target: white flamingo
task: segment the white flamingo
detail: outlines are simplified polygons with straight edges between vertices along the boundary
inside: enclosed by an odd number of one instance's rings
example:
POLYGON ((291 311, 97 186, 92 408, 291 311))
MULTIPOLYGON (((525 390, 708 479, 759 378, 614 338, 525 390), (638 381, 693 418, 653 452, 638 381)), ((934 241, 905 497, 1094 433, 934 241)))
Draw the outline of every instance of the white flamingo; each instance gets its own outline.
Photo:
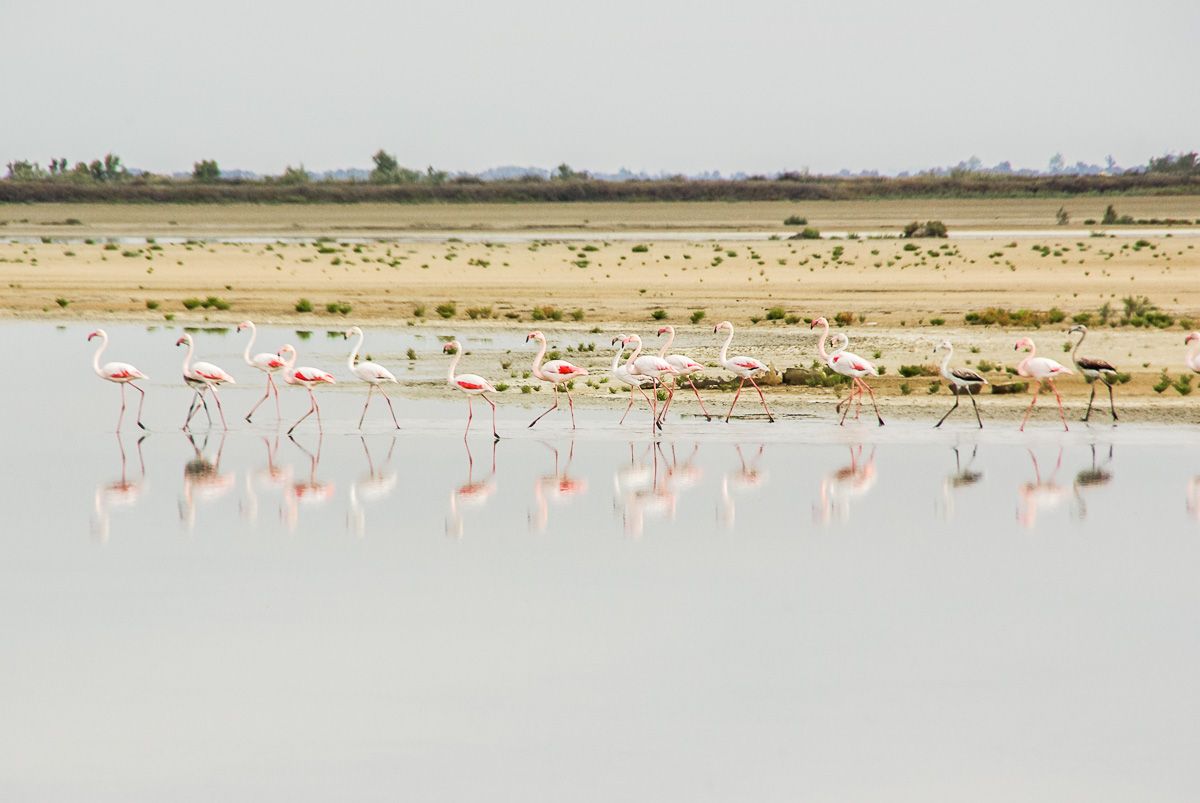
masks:
POLYGON ((116 432, 120 432, 126 405, 125 395, 125 385, 129 385, 139 392, 140 398, 137 415, 137 424, 142 430, 146 429, 141 420, 141 415, 145 397, 145 393, 138 385, 134 384, 135 380, 148 379, 142 372, 130 364, 121 362, 109 362, 101 366, 100 357, 107 347, 108 343, 108 334, 102 329, 97 329, 89 334, 87 339, 90 343, 93 338, 101 338, 101 343, 94 355, 93 364, 94 371, 101 379, 121 385, 121 404, 116 432))
POLYGON ((575 427, 573 401, 567 383, 578 377, 589 375, 587 369, 576 366, 564 360, 553 360, 543 363, 547 347, 545 335, 540 331, 536 330, 527 334, 526 341, 537 340, 539 344, 539 349, 533 363, 532 373, 537 379, 551 383, 554 394, 554 402, 552 406, 532 421, 528 426, 532 428, 548 413, 558 408, 559 401, 558 394, 559 386, 563 384, 568 400, 573 430, 575 427))
POLYGON ((320 414, 319 406, 313 393, 313 389, 323 384, 336 384, 334 377, 327 372, 309 367, 294 367, 298 356, 295 347, 290 344, 284 344, 277 354, 285 360, 284 379, 287 384, 305 388, 308 392, 310 399, 310 409, 299 419, 292 426, 287 432, 289 436, 308 416, 315 412, 317 418, 319 430, 323 432, 323 427, 320 414))
POLYGON ((266 391, 263 397, 249 410, 244 419, 249 423, 254 413, 263 402, 273 394, 275 398, 277 410, 277 422, 281 420, 281 415, 278 389, 274 382, 273 375, 284 368, 284 363, 276 353, 269 352, 259 353, 251 356, 251 351, 257 335, 257 329, 253 322, 246 320, 239 324, 237 328, 238 333, 247 328, 251 331, 251 336, 245 347, 243 358, 247 365, 266 374, 266 391))
POLYGON ((218 391, 219 386, 226 383, 236 384, 234 378, 221 368, 209 362, 199 361, 192 363, 194 344, 190 334, 185 333, 176 342, 176 346, 185 345, 187 346, 182 368, 183 378, 186 384, 194 390, 194 395, 188 414, 182 429, 186 431, 194 414, 199 408, 197 402, 204 403, 204 394, 211 389, 217 405, 224 430, 228 429, 218 391))
MULTIPOLYGON (((634 348, 626 363, 626 370, 632 375, 638 375, 649 378, 652 382, 652 392, 650 399, 652 415, 650 432, 654 433, 656 428, 662 428, 657 409, 657 388, 661 386, 666 387, 665 380, 676 375, 676 370, 668 361, 657 356, 641 354, 643 346, 639 335, 634 334, 626 337, 623 342, 625 346, 633 344, 634 348)), ((673 394, 673 388, 667 387, 668 404, 673 394)))
POLYGON ((1033 397, 1018 431, 1023 431, 1040 393, 1042 381, 1047 383, 1055 395, 1063 425, 1065 431, 1069 430, 1066 420, 1061 397, 1054 383, 1054 377, 1074 373, 1056 361, 1046 357, 1036 357, 1036 347, 1030 338, 1022 338, 1014 345, 1014 350, 1026 349, 1030 353, 1017 365, 1017 372, 1021 376, 1038 380, 1033 397))
POLYGON ((956 389, 954 405, 936 424, 935 428, 939 428, 946 419, 959 405, 961 396, 965 391, 971 400, 976 415, 979 428, 983 427, 975 398, 975 394, 982 385, 988 384, 987 380, 981 375, 971 370, 958 368, 952 369, 949 364, 953 354, 953 346, 949 340, 942 340, 937 349, 947 351, 939 369, 942 376, 952 387, 956 389))
POLYGON ((362 381, 368 384, 369 388, 358 426, 360 431, 370 402, 374 392, 378 390, 387 403, 395 428, 400 429, 391 400, 383 390, 381 386, 387 383, 397 384, 397 378, 384 367, 374 362, 357 359, 364 340, 364 334, 360 327, 354 326, 342 334, 345 339, 355 336, 358 338, 347 359, 347 368, 362 381))
POLYGON ((455 374, 456 368, 462 355, 462 346, 456 339, 443 346, 443 351, 454 355, 450 362, 447 372, 447 385, 465 394, 468 400, 468 418, 464 438, 469 432, 473 416, 472 397, 478 395, 491 407, 492 413, 493 435, 495 442, 500 439, 496 429, 496 407, 494 402, 485 395, 489 392, 497 392, 494 386, 486 379, 476 374, 455 374))
MULTIPOLYGON (((672 381, 674 385, 686 378, 696 397, 701 410, 706 420, 711 421, 711 417, 707 412, 692 378, 693 375, 701 372, 705 369, 702 364, 682 354, 667 354, 675 338, 675 330, 673 326, 667 325, 658 329, 658 335, 668 334, 668 338, 661 348, 658 356, 668 362, 676 370, 676 377, 672 381)), ((660 419, 665 419, 671 403, 670 397, 662 412, 660 419)))
POLYGON ((839 425, 843 425, 852 400, 857 395, 861 405, 861 395, 864 390, 869 394, 876 414, 879 426, 883 426, 884 422, 881 416, 872 390, 863 379, 867 376, 878 376, 879 372, 871 362, 842 348, 831 354, 826 351, 825 343, 829 335, 829 322, 823 317, 819 317, 812 322, 809 328, 824 327, 818 342, 818 352, 821 358, 836 372, 851 379, 853 389, 845 401, 845 405, 839 425))
POLYGON ((624 413, 619 421, 619 426, 623 423, 635 401, 634 391, 640 391, 650 407, 651 405, 650 399, 643 389, 644 385, 651 384, 653 380, 649 377, 631 373, 626 364, 620 360, 625 350, 625 341, 627 336, 623 332, 612 339, 611 344, 617 347, 614 353, 611 368, 612 375, 619 381, 629 386, 630 390, 630 398, 624 413))
POLYGON ((758 393, 761 402, 770 422, 774 422, 774 418, 765 400, 763 393, 755 381, 754 377, 768 372, 770 368, 766 364, 753 357, 741 355, 732 358, 728 358, 728 350, 734 335, 734 328, 731 322, 723 321, 713 328, 714 334, 727 330, 728 335, 721 348, 719 356, 719 361, 724 368, 739 377, 740 381, 731 406, 725 418, 727 424, 744 387, 745 382, 749 381, 758 393))

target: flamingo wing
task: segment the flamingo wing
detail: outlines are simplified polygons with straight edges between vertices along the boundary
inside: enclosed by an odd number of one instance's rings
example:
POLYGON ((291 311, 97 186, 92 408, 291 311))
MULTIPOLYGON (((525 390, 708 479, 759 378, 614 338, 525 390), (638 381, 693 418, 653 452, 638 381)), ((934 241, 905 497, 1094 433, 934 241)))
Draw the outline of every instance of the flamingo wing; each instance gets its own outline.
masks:
POLYGON ((106 378, 115 381, 128 381, 146 377, 137 368, 129 364, 120 362, 111 362, 103 366, 102 371, 106 378))
POLYGON ((987 384, 987 380, 978 373, 964 369, 953 369, 950 371, 951 375, 964 382, 970 383, 987 384))
POLYGON ((454 382, 456 386, 466 391, 485 392, 496 392, 496 389, 484 378, 478 375, 472 374, 460 374, 455 377, 454 382))
POLYGON ((764 363, 754 358, 746 356, 736 356, 730 360, 730 363, 743 370, 750 371, 766 371, 767 367, 764 363))
POLYGON ((334 377, 330 374, 321 370, 309 367, 301 367, 293 370, 293 376, 298 380, 302 382, 336 384, 334 377))
POLYGON ((232 376, 219 367, 207 362, 197 362, 192 364, 192 372, 195 377, 208 382, 237 384, 232 376))
POLYGON ((1103 360, 1083 357, 1085 358, 1079 358, 1076 362, 1079 367, 1084 370, 1103 372, 1115 372, 1118 370, 1108 362, 1103 360))
POLYGON ((564 360, 553 360, 542 364, 542 372, 553 381, 562 381, 577 375, 583 375, 587 373, 585 369, 580 368, 564 360))
POLYGON ((281 369, 285 366, 285 362, 276 354, 272 353, 261 353, 254 356, 252 361, 257 369, 268 372, 273 372, 281 369))
POLYGON ((684 355, 669 355, 666 359, 679 373, 691 373, 703 370, 703 365, 695 361, 684 355))
POLYGON ((392 382, 397 382, 396 377, 388 370, 379 364, 372 362, 359 362, 354 369, 357 376, 365 381, 372 381, 379 382, 383 381, 392 382))

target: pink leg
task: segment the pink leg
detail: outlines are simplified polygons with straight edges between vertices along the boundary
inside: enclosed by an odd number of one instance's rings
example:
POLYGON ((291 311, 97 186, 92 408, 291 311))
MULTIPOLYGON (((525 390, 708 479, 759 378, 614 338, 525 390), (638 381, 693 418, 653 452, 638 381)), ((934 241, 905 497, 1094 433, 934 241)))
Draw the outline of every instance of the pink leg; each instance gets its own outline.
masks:
POLYGON ((773 423, 775 420, 765 400, 765 397, 761 390, 752 377, 749 380, 752 385, 758 393, 764 410, 768 416, 769 422, 773 423))
MULTIPOLYGON (((491 406, 492 416, 494 443, 500 439, 496 426, 496 406, 493 401, 484 394, 480 396, 491 406)), ((493 453, 493 465, 494 463, 494 451, 493 453)))
POLYGON ((689 383, 695 394, 701 410, 707 421, 711 421, 711 416, 708 414, 698 390, 695 385, 693 380, 689 378, 689 383))
POLYGON ((472 398, 468 394, 467 398, 468 402, 468 416, 466 426, 464 433, 464 440, 468 436, 473 416, 473 409, 472 398))
POLYGON ((222 423, 223 429, 227 431, 228 429, 223 413, 223 408, 219 397, 219 393, 215 386, 212 389, 222 423))
POLYGON ((730 408, 726 415, 725 422, 728 423, 731 415, 735 407, 745 382, 745 378, 742 377, 730 408))
POLYGON ((121 383, 121 403, 116 430, 118 434, 120 433, 126 406, 126 397, 125 384, 121 383))
MULTIPOLYGON (((876 413, 879 426, 883 426, 884 422, 880 414, 872 388, 864 382, 861 383, 870 396, 874 410, 876 413)), ((860 405, 861 403, 861 390, 860 392, 860 405)))
POLYGON ((316 402, 311 389, 309 389, 310 401, 310 409, 299 419, 294 423, 287 433, 289 435, 310 415, 316 410, 316 402))
POLYGON ((576 427, 574 414, 573 407, 573 402, 571 394, 569 389, 565 389, 569 404, 573 431, 576 427))
POLYGON ((1060 417, 1064 426, 1064 431, 1069 431, 1062 402, 1061 397, 1052 379, 1047 381, 1055 395, 1060 413, 1060 417))
POLYGON ((1035 388, 1034 395, 1024 417, 1019 430, 1023 432, 1026 424, 1040 393, 1041 385, 1039 381, 1035 388))
POLYGON ((658 423, 657 403, 658 381, 652 383, 650 400, 652 413, 651 422, 651 433, 654 437, 658 423))
POLYGON ((145 395, 145 391, 135 384, 130 381, 129 385, 139 392, 140 396, 137 415, 137 425, 144 430, 147 429, 142 422, 142 410, 144 405, 145 395))
MULTIPOLYGON (((248 423, 251 423, 251 418, 261 404, 269 398, 271 394, 272 384, 272 378, 270 374, 267 374, 267 385, 265 389, 264 396, 258 400, 255 404, 249 411, 244 418, 248 423)), ((278 412, 278 397, 276 400, 278 412)))
POLYGON ((379 391, 387 403, 388 407, 396 429, 401 429, 395 415, 393 406, 390 398, 381 387, 379 391))
POLYGON ((281 419, 281 411, 278 387, 274 382, 272 374, 268 374, 268 384, 274 396, 277 409, 277 424, 281 419))
POLYGON ((361 430, 369 404, 376 386, 373 384, 369 384, 368 396, 365 401, 358 427, 361 430))
MULTIPOLYGON (((323 434, 323 425, 319 405, 312 390, 310 388, 309 392, 312 399, 313 410, 315 411, 318 424, 319 433, 323 434)), ((320 446, 318 446, 319 451, 320 446)))
POLYGON ((552 383, 551 385, 554 396, 554 402, 551 407, 533 420, 528 426, 528 428, 532 428, 547 414, 558 408, 559 401, 557 385, 552 383))
POLYGON ((622 425, 630 410, 635 402, 635 398, 634 394, 637 386, 630 385, 630 398, 626 410, 619 421, 619 426, 622 425))

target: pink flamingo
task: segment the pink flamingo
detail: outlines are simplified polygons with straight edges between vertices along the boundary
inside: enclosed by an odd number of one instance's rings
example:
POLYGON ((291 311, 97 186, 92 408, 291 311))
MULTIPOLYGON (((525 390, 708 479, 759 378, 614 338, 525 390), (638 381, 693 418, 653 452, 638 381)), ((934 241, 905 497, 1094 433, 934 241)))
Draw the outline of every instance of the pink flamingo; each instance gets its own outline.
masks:
POLYGON ((188 430, 192 418, 199 407, 197 401, 204 403, 203 394, 211 390, 217 405, 224 430, 228 429, 224 416, 218 390, 219 386, 224 383, 237 384, 232 376, 216 365, 201 361, 191 363, 194 350, 194 345, 191 335, 186 333, 176 341, 176 346, 186 345, 187 349, 183 362, 182 372, 184 381, 195 392, 183 429, 188 430))
POLYGON ((500 438, 496 430, 496 405, 485 394, 489 392, 497 392, 490 382, 479 375, 471 374, 456 374, 455 370, 462 355, 462 347, 458 340, 454 340, 444 345, 443 351, 454 355, 449 365, 447 375, 447 384, 466 395, 468 400, 468 416, 466 429, 464 433, 464 439, 469 432, 473 416, 472 396, 478 395, 489 404, 492 410, 494 440, 498 442, 500 438))
POLYGON ((320 507, 329 502, 336 495, 336 485, 331 482, 322 481, 317 478, 324 434, 319 434, 315 455, 293 438, 289 436, 290 441, 310 459, 310 471, 307 480, 294 481, 285 489, 284 504, 282 516, 289 531, 294 532, 301 516, 300 506, 311 507, 320 507))
POLYGON ((570 504, 575 498, 585 494, 589 485, 586 480, 572 477, 570 473, 575 443, 572 438, 565 464, 560 470, 558 448, 544 443, 554 454, 554 473, 542 475, 535 480, 534 493, 536 512, 530 512, 528 517, 530 529, 535 532, 544 532, 547 526, 550 504, 561 505, 570 504))
POLYGON ((358 354, 362 346, 365 336, 360 327, 355 326, 343 333, 345 339, 355 335, 359 338, 352 351, 347 358, 348 369, 360 379, 369 384, 369 390, 360 419, 358 426, 361 431, 372 395, 378 388, 388 405, 396 429, 400 428, 390 399, 380 386, 386 383, 397 383, 396 377, 384 367, 374 362, 357 360, 358 354))
POLYGON ((835 372, 850 378, 853 386, 850 394, 845 401, 845 405, 839 425, 843 425, 853 399, 857 395, 861 406, 861 395, 864 390, 869 394, 880 426, 884 426, 872 389, 865 382, 863 378, 867 376, 878 376, 879 372, 871 362, 842 348, 832 354, 826 353, 825 342, 829 335, 829 323, 824 317, 819 317, 812 322, 810 329, 822 326, 823 330, 818 343, 818 354, 835 372))
MULTIPOLYGON (((668 362, 675 369, 677 378, 673 380, 673 384, 681 381, 686 378, 696 397, 701 410, 707 421, 711 421, 711 417, 707 412, 693 380, 692 375, 704 371, 704 366, 687 356, 680 354, 674 354, 668 355, 667 352, 675 338, 675 330, 673 326, 667 325, 658 329, 658 337, 668 333, 668 338, 661 348, 658 356, 668 362)), ((659 420, 666 417, 671 401, 669 397, 659 420)))
POLYGON ((614 353, 611 368, 612 375, 630 388, 630 396, 626 410, 619 421, 621 426, 635 402, 634 391, 640 391, 647 402, 648 406, 651 406, 650 398, 642 388, 647 384, 653 383, 651 378, 631 373, 626 365, 620 361, 625 349, 626 334, 619 334, 612 339, 611 344, 618 347, 614 353))
POLYGON ((773 416, 767 405, 761 389, 754 380, 754 376, 765 373, 769 370, 767 365, 754 358, 746 356, 736 356, 730 360, 727 353, 734 335, 734 328, 731 322, 724 321, 715 326, 713 332, 717 333, 723 330, 728 331, 728 335, 721 348, 719 356, 719 361, 725 369, 730 371, 740 378, 739 386, 725 420, 728 423, 746 381, 749 381, 756 390, 770 422, 774 422, 773 416))
MULTIPOLYGON (((530 429, 547 414, 558 408, 559 403, 558 392, 559 386, 579 377, 588 375, 587 369, 576 366, 564 360, 552 360, 543 364, 543 360, 547 348, 546 339, 543 333, 535 330, 527 335, 526 342, 537 340, 539 344, 539 349, 532 366, 532 374, 538 379, 551 383, 554 394, 554 404, 528 425, 530 429)), ((572 399, 569 388, 564 387, 569 403, 573 430, 575 428, 575 422, 572 399)))
POLYGON ((123 421, 123 415, 126 407, 125 386, 130 385, 141 394, 137 415, 137 425, 144 430, 146 429, 141 420, 142 408, 144 404, 145 392, 133 382, 147 378, 141 371, 128 363, 116 362, 109 362, 101 366, 100 357, 107 347, 108 343, 108 336, 104 330, 98 329, 89 334, 87 339, 90 343, 93 338, 101 338, 101 343, 94 355, 93 364, 94 371, 100 378, 121 385, 121 404, 116 432, 120 432, 123 421))
POLYGON ((1194 331, 1185 336, 1185 346, 1191 346, 1187 350, 1184 361, 1186 366, 1194 372, 1200 373, 1200 332, 1194 331))
POLYGON ((336 384, 334 377, 325 371, 309 367, 302 367, 296 368, 297 352, 291 344, 285 344, 279 351, 277 355, 285 359, 284 379, 287 384, 306 388, 310 397, 310 409, 299 419, 292 426, 287 432, 288 436, 310 415, 315 412, 317 417, 319 431, 323 432, 319 406, 313 393, 313 388, 322 384, 336 384))
POLYGON ((1023 431, 1040 393, 1042 381, 1047 383, 1055 395, 1065 432, 1069 430, 1064 413, 1061 396, 1054 383, 1054 378, 1060 375, 1073 373, 1072 371, 1056 361, 1046 357, 1036 357, 1036 347, 1030 338, 1022 338, 1015 343, 1014 350, 1026 349, 1030 353, 1017 365, 1017 371, 1020 376, 1037 379, 1038 383, 1034 391, 1034 395, 1023 419, 1019 431, 1023 431))
POLYGON ((457 487, 450 495, 449 508, 445 525, 446 535, 462 539, 464 532, 464 520, 462 508, 484 507, 496 490, 496 457, 497 441, 493 440, 490 473, 485 479, 477 481, 473 480, 473 458, 468 441, 464 437, 464 444, 468 458, 468 475, 467 482, 457 487))
POLYGON ((273 379, 273 375, 284 367, 284 363, 275 353, 267 352, 251 355, 251 351, 257 335, 256 325, 252 322, 247 320, 239 324, 237 328, 238 333, 248 328, 251 332, 251 336, 245 347, 243 357, 245 364, 262 372, 266 375, 267 386, 265 394, 250 410, 244 418, 249 424, 253 415, 261 404, 274 394, 277 408, 277 421, 281 420, 281 415, 278 391, 273 379))
POLYGON ((652 383, 652 391, 650 401, 652 413, 651 430, 653 435, 655 428, 662 428, 657 408, 657 387, 662 386, 667 389, 669 402, 673 394, 673 387, 667 387, 664 380, 676 375, 676 370, 666 359, 652 355, 640 355, 643 347, 640 336, 635 334, 626 337, 623 343, 623 347, 634 343, 635 347, 625 365, 626 370, 630 375, 648 377, 652 383))

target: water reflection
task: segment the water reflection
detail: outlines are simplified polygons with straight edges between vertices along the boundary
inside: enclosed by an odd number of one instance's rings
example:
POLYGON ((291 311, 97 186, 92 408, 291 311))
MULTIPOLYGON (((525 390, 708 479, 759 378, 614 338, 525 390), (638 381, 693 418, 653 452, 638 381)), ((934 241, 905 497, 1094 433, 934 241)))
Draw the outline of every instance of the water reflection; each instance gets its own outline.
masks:
POLYGON ((181 521, 188 532, 193 531, 196 521, 198 505, 212 503, 225 496, 236 483, 236 473, 222 473, 220 466, 227 435, 223 431, 219 436, 215 451, 215 457, 210 459, 205 455, 210 437, 207 433, 203 438, 202 443, 198 445, 193 434, 187 433, 186 438, 193 452, 193 457, 184 465, 183 480, 183 495, 179 505, 179 513, 181 521))
POLYGON ((374 503, 391 495, 398 482, 398 474, 390 466, 397 438, 392 436, 382 463, 376 467, 365 437, 359 437, 366 458, 368 471, 349 487, 349 501, 348 526, 355 535, 362 537, 365 533, 365 511, 363 503, 374 503))
POLYGON ((1027 450, 1034 470, 1034 481, 1023 483, 1019 488, 1019 499, 1017 520, 1023 527, 1030 528, 1036 525, 1039 512, 1049 512, 1058 508, 1068 496, 1068 491, 1056 482, 1056 477, 1062 466, 1063 450, 1060 445, 1057 452, 1057 456, 1053 471, 1046 479, 1042 477, 1038 461, 1032 449, 1027 450))
POLYGON ((1112 473, 1107 469, 1113 458, 1113 445, 1109 444, 1106 458, 1098 464, 1097 461, 1096 443, 1090 445, 1091 455, 1091 467, 1078 471, 1073 486, 1079 518, 1085 518, 1087 514, 1086 500, 1084 491, 1093 492, 1108 485, 1112 479, 1112 473))
POLYGON ((943 480, 941 502, 941 517, 948 522, 953 521, 955 514, 955 499, 957 492, 962 489, 977 485, 983 478, 983 473, 973 468, 977 456, 978 448, 977 444, 972 447, 970 456, 964 465, 961 459, 960 450, 958 446, 953 447, 955 459, 955 470, 943 480))
POLYGON ((121 465, 120 478, 114 481, 98 483, 95 488, 93 504, 92 532, 94 538, 103 543, 108 542, 110 531, 110 514, 113 509, 130 508, 136 505, 141 498, 145 485, 145 467, 142 449, 142 445, 147 436, 143 435, 137 439, 135 446, 138 459, 138 477, 136 481, 129 481, 127 474, 127 459, 124 445, 119 431, 116 436, 121 465))
POLYGON ((559 462, 559 451, 557 447, 548 443, 543 443, 553 454, 553 473, 540 475, 535 481, 533 489, 534 507, 528 518, 531 532, 545 532, 549 517, 549 508, 551 504, 557 507, 567 505, 587 491, 587 481, 571 477, 570 471, 575 452, 575 442, 573 438, 569 444, 567 457, 560 469, 559 462))
POLYGON ((243 497, 240 507, 243 518, 252 523, 257 522, 259 511, 259 490, 277 491, 281 499, 283 490, 292 482, 293 472, 291 466, 281 466, 276 463, 280 437, 277 433, 272 441, 265 436, 261 439, 266 452, 266 465, 256 470, 248 470, 245 476, 243 497))
POLYGON ((647 450, 649 454, 649 464, 635 462, 632 446, 630 452, 632 465, 624 478, 615 478, 615 484, 624 488, 614 501, 626 536, 639 537, 643 534, 647 518, 673 520, 676 512, 676 495, 670 479, 670 475, 660 441, 656 441, 647 450))
POLYGON ((498 442, 493 440, 490 447, 491 452, 490 471, 484 479, 477 481, 474 477, 474 460, 469 441, 464 437, 463 442, 468 461, 466 482, 456 487, 451 493, 445 527, 446 534, 460 539, 464 533, 464 524, 463 509, 480 508, 486 505, 496 489, 496 458, 498 442))
POLYGON ((305 447, 293 436, 288 435, 288 440, 300 451, 309 458, 309 471, 306 479, 294 481, 285 486, 283 513, 283 519, 289 531, 294 533, 301 518, 301 508, 314 508, 323 506, 334 498, 336 487, 334 483, 320 480, 317 476, 319 468, 324 434, 318 434, 315 451, 305 447))
POLYGON ((873 445, 866 461, 862 460, 863 445, 849 447, 849 464, 839 468, 822 478, 819 493, 819 503, 815 510, 816 521, 821 524, 844 523, 849 519, 851 503, 871 490, 876 483, 875 456, 875 449, 873 445))
POLYGON ((718 521, 727 528, 733 529, 736 519, 736 498, 759 488, 765 484, 768 477, 767 473, 758 467, 763 457, 765 445, 759 444, 757 451, 748 463, 745 457, 741 445, 737 444, 735 448, 739 461, 739 468, 722 475, 720 499, 717 516, 718 521))

